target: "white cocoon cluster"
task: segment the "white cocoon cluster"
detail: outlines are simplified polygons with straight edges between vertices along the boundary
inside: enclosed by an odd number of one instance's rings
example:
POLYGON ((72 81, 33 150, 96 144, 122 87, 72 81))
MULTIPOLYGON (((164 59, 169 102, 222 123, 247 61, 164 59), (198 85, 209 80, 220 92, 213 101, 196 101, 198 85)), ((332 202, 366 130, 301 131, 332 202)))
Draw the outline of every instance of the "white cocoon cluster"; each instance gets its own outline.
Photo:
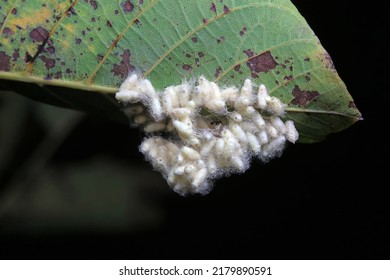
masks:
POLYGON ((287 141, 295 143, 299 136, 292 120, 284 121, 280 118, 284 115, 285 106, 278 98, 269 96, 267 89, 263 84, 259 86, 256 93, 250 79, 245 80, 240 90, 234 87, 221 88, 216 84, 201 76, 196 83, 184 82, 180 85, 167 87, 162 92, 157 92, 149 81, 133 73, 124 81, 116 95, 117 100, 127 105, 123 110, 131 119, 133 125, 141 127, 150 136, 146 137, 140 146, 140 150, 151 163, 155 169, 162 173, 171 187, 180 194, 185 195, 189 193, 208 193, 213 179, 233 173, 240 173, 249 168, 250 160, 254 155, 264 162, 281 154, 287 141))

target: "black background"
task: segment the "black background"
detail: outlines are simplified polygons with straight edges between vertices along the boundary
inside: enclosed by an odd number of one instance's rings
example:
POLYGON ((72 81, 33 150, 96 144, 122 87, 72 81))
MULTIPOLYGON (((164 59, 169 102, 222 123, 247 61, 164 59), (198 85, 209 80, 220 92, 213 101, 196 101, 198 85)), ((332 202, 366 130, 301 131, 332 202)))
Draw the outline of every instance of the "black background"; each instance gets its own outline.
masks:
MULTIPOLYGON (((58 233, 27 237, 22 235, 0 236, 0 257, 10 259, 205 259, 389 259, 390 249, 389 223, 388 182, 387 170, 389 157, 387 108, 390 101, 388 89, 388 64, 384 61, 389 54, 383 41, 388 35, 388 24, 384 1, 375 1, 361 5, 355 1, 297 0, 294 3, 305 18, 332 57, 339 74, 347 86, 363 116, 364 120, 318 144, 290 146, 282 157, 265 165, 254 163, 251 169, 243 175, 235 175, 218 181, 213 191, 207 196, 192 196, 183 198, 173 192, 157 202, 164 211, 164 222, 157 228, 136 233, 82 233, 76 234, 58 233)), ((135 132, 121 125, 89 117, 83 123, 57 152, 52 163, 75 160, 101 150, 122 157, 128 157, 142 165, 147 165, 136 148, 141 138, 134 137, 135 132), (76 145, 88 147, 81 153, 72 153, 76 145), (98 133, 100 141, 90 141, 98 133)), ((151 193, 150 200, 155 199, 151 193)))

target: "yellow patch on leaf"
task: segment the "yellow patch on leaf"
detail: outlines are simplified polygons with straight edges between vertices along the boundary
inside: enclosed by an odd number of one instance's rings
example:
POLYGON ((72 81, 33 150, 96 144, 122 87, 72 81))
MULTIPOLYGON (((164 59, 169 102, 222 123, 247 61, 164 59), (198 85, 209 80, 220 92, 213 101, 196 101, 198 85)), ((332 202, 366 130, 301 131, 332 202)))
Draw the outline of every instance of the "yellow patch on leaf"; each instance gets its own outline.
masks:
POLYGON ((12 30, 16 30, 16 26, 18 26, 24 29, 27 29, 27 27, 32 26, 44 25, 47 24, 46 19, 50 17, 52 13, 50 9, 46 7, 42 7, 42 8, 36 11, 32 14, 26 13, 18 17, 12 18, 9 21, 9 26, 12 30))

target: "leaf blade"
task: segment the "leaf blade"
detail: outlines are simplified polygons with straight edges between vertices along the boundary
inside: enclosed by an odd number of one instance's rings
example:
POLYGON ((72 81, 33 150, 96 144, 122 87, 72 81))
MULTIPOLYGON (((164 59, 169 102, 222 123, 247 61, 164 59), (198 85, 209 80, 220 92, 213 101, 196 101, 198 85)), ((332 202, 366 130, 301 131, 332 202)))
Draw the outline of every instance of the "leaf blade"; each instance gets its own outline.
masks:
POLYGON ((16 0, 2 11, 4 31, 7 27, 12 31, 1 37, 0 59, 5 66, 0 70, 0 78, 66 87, 108 94, 114 93, 124 78, 132 71, 140 71, 153 82, 154 86, 159 89, 202 75, 223 85, 233 85, 240 86, 245 78, 251 77, 257 84, 264 83, 272 94, 288 104, 286 117, 295 121, 302 136, 300 142, 319 142, 330 133, 342 130, 359 120, 361 116, 341 79, 338 75, 329 56, 305 20, 289 0, 201 1, 182 0, 178 1, 159 0, 137 1, 124 0, 116 3, 105 1, 45 1, 46 6, 51 8, 50 20, 34 22, 30 25, 10 12, 12 7, 17 7, 27 16, 27 10, 32 15, 41 8, 35 1, 21 4, 16 0), (10 41, 20 41, 25 36, 26 45, 23 50, 18 50, 19 56, 15 54, 16 48, 10 41), (24 58, 19 54, 26 51, 24 58), (14 32, 21 27, 22 32, 14 32))

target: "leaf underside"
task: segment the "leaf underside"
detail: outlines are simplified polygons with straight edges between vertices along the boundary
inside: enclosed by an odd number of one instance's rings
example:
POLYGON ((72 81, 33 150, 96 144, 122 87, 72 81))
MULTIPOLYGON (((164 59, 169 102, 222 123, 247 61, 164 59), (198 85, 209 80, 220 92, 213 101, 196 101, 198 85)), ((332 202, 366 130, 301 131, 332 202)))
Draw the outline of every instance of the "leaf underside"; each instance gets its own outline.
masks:
POLYGON ((257 84, 264 83, 271 93, 288 105, 286 118, 294 120, 300 135, 300 142, 310 143, 320 141, 327 135, 344 129, 360 119, 361 115, 334 67, 330 57, 304 19, 289 0, 203 0, 199 1, 183 0, 88 0, 78 1, 50 0, 44 1, 0 0, 0 87, 10 88, 29 97, 54 104, 102 114, 118 121, 125 120, 113 95, 128 73, 135 71, 142 73, 159 89, 204 75, 207 79, 229 86, 241 86, 244 80, 249 77, 257 84))

